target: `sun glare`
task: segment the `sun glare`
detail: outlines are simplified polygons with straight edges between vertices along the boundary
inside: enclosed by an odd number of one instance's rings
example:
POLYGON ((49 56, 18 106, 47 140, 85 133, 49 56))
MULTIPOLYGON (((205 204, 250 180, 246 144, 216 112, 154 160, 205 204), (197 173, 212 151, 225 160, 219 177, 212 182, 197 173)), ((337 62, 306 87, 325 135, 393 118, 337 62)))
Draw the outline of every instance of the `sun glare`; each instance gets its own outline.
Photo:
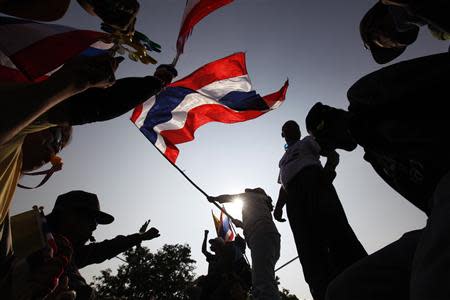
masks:
POLYGON ((237 197, 234 200, 233 198, 233 202, 229 203, 226 207, 228 213, 234 217, 234 218, 241 219, 242 208, 243 206, 243 201, 241 198, 237 197))

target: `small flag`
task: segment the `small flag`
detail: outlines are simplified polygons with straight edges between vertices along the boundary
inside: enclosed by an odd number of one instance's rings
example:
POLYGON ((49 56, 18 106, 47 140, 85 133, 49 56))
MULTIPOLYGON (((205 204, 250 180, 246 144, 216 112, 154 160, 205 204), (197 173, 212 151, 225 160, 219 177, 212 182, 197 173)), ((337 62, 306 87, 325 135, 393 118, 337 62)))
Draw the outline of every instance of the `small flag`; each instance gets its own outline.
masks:
POLYGON ((38 81, 44 79, 63 65, 66 61, 79 55, 92 56, 104 53, 113 46, 100 41, 107 34, 99 32, 87 30, 80 30, 70 27, 53 24, 46 24, 14 18, 6 17, 0 17, 0 82, 19 82, 38 81))
POLYGON ((212 215, 214 224, 216 231, 217 236, 219 236, 220 222, 219 218, 216 217, 212 210, 211 211, 212 215))
MULTIPOLYGON (((220 224, 218 236, 222 238, 226 242, 235 240, 234 239, 234 234, 231 227, 231 222, 227 215, 224 214, 222 210, 221 211, 220 220, 220 224)), ((223 206, 223 210, 225 209, 223 206)))
POLYGON ((234 0, 187 0, 183 18, 177 42, 177 50, 178 54, 183 53, 184 49, 185 42, 192 32, 195 25, 208 15, 219 8, 228 4, 234 0))
POLYGON ((210 63, 200 68, 185 78, 171 84, 162 92, 135 108, 131 120, 155 147, 173 163, 176 161, 179 151, 176 145, 194 140, 194 132, 201 126, 210 122, 234 123, 247 121, 258 117, 280 106, 284 101, 288 86, 288 81, 278 92, 262 97, 254 91, 245 64, 245 54, 240 52, 210 63))

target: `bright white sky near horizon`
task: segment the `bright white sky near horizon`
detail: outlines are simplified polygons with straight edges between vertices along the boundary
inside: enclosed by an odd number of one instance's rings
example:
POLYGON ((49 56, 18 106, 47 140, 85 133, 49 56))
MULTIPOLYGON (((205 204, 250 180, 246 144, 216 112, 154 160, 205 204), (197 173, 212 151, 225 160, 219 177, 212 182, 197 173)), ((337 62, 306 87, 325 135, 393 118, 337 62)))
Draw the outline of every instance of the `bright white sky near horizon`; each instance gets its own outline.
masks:
MULTIPOLYGON (((292 0, 237 0, 203 20, 195 29, 177 66, 181 78, 207 63, 239 51, 245 51, 247 55, 247 67, 255 89, 262 95, 278 90, 288 77, 290 81, 286 102, 278 109, 252 121, 231 125, 212 123, 197 130, 195 141, 180 146, 180 154, 177 164, 209 194, 238 193, 249 187, 262 187, 276 202, 279 186, 277 182, 278 162, 284 151, 284 141, 280 135, 280 127, 286 120, 295 119, 304 130, 304 119, 310 107, 317 101, 343 108, 347 108, 346 91, 360 77, 379 68, 361 42, 358 29, 361 18, 376 1, 292 0)), ((98 241, 121 234, 135 233, 146 219, 151 219, 151 224, 160 230, 162 237, 142 244, 155 250, 164 244, 186 243, 191 246, 193 259, 197 261, 196 275, 206 274, 207 264, 200 250, 204 228, 214 232, 211 210, 213 206, 176 171, 153 147, 129 120, 131 112, 115 120, 75 128, 72 143, 61 153, 65 164, 62 172, 56 174, 44 187, 32 191, 20 190, 16 192, 12 214, 28 210, 34 205, 44 205, 46 213, 50 212, 57 195, 76 189, 97 193, 103 210, 112 214, 117 219, 111 225, 99 226, 94 235, 98 241)), ((335 184, 351 225, 370 254, 400 237, 404 232, 422 227, 426 217, 386 185, 362 158, 363 151, 359 148, 352 153, 342 152, 335 184)), ((161 63, 170 63, 175 55, 175 44, 185 4, 183 0, 141 0, 141 9, 136 28, 163 46, 163 53, 153 55, 161 63)), ((277 273, 283 286, 301 298, 310 298, 309 288, 303 279, 300 262, 296 261, 277 273)), ((417 42, 408 48, 401 60, 446 51, 448 44, 433 39, 424 27, 417 42)), ((68 14, 58 23, 80 28, 99 29, 99 20, 88 15, 73 1, 68 14)), ((282 237, 280 265, 298 255, 288 222, 277 225, 282 237)), ((155 68, 127 60, 118 68, 117 77, 140 76, 152 74, 155 68)), ((81 271, 88 281, 102 269, 110 268, 115 269, 121 262, 115 258, 102 264, 90 266, 81 271)))

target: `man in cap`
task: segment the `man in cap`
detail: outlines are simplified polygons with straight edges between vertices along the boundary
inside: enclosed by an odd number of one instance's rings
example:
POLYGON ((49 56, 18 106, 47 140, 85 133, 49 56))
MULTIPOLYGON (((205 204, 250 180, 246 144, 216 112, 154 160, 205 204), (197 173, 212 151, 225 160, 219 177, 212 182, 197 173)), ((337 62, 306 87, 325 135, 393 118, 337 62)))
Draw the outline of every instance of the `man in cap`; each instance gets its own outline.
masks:
POLYGON ((375 61, 380 64, 388 63, 401 55, 405 51, 408 46, 416 41, 421 26, 427 25, 434 36, 439 39, 444 40, 450 39, 450 22, 447 15, 450 10, 450 4, 446 1, 437 0, 430 3, 423 3, 418 6, 418 1, 399 1, 381 1, 375 4, 366 14, 361 21, 360 26, 361 37, 366 48, 370 50, 375 61), (445 18, 439 17, 440 11, 446 12, 445 18), (432 21, 437 17, 437 23, 432 21), (424 18, 423 14, 429 16, 424 18))
POLYGON ((364 148, 364 157, 383 180, 412 204, 424 212, 429 218, 424 229, 407 233, 398 240, 351 266, 335 279, 328 288, 327 296, 329 300, 384 299, 449 299, 450 289, 447 281, 449 277, 450 251, 450 224, 448 217, 450 210, 449 192, 450 170, 450 147, 446 137, 450 129, 447 114, 447 93, 440 88, 450 85, 450 59, 448 52, 403 62, 383 68, 362 78, 352 86, 348 92, 349 106, 348 111, 317 103, 311 108, 306 119, 307 129, 316 139, 319 144, 332 149, 337 148, 352 151, 359 145, 364 148))
POLYGON ((251 251, 252 261, 252 285, 253 289, 252 294, 254 299, 279 299, 279 294, 274 271, 276 262, 278 261, 280 254, 280 235, 273 221, 271 213, 273 209, 272 201, 262 188, 251 189, 247 188, 244 193, 235 195, 221 195, 217 197, 209 197, 208 201, 216 201, 220 203, 232 202, 237 198, 242 199, 243 203, 242 210, 242 222, 235 219, 232 220, 237 227, 243 228, 244 232, 244 236, 251 251))
POLYGON ((280 170, 279 181, 282 185, 280 189, 279 196, 274 213, 275 219, 282 222, 286 221, 282 217, 282 210, 285 204, 290 225, 295 241, 305 279, 315 300, 323 300, 329 283, 334 277, 350 265, 368 255, 359 241, 348 222, 343 208, 332 182, 336 175, 335 169, 339 161, 339 155, 335 152, 318 144, 314 137, 308 136, 301 139, 301 132, 298 124, 291 119, 282 126, 282 137, 286 140, 285 152, 279 164, 280 170), (321 166, 320 155, 328 156, 325 167, 321 166))
POLYGON ((116 238, 97 243, 93 243, 85 245, 88 240, 93 240, 92 235, 98 224, 109 224, 114 221, 114 217, 100 210, 99 201, 96 194, 76 190, 58 196, 52 211, 47 217, 47 221, 52 231, 67 238, 71 243, 73 247, 73 257, 65 271, 69 279, 69 287, 77 292, 77 299, 96 299, 93 290, 81 275, 78 270, 90 264, 99 263, 112 258, 132 247, 138 245, 143 241, 153 239, 159 236, 158 230, 153 227, 146 231, 147 221, 144 225, 140 232, 126 236, 117 236, 116 238))

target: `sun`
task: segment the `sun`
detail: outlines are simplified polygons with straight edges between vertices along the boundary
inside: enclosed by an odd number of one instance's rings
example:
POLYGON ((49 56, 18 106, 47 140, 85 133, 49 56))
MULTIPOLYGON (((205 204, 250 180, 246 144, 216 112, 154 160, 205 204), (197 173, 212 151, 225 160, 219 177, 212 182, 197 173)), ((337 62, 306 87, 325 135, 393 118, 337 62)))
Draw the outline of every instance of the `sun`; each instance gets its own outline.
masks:
POLYGON ((242 209, 243 205, 243 201, 241 198, 237 197, 235 197, 232 202, 231 202, 226 205, 226 209, 229 214, 235 218, 240 219, 241 219, 242 209))

